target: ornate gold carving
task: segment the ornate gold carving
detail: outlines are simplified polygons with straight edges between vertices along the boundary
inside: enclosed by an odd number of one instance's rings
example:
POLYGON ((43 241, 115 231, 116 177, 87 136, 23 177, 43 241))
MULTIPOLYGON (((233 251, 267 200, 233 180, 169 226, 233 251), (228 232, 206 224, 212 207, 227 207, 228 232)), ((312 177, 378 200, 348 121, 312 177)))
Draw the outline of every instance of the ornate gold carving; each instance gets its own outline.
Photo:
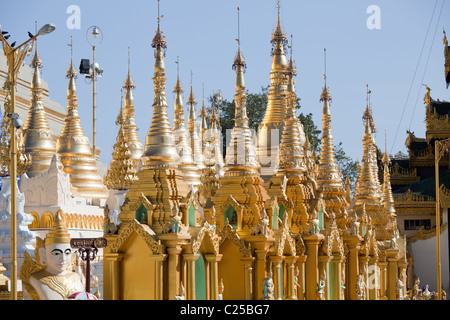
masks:
POLYGON ((450 208, 450 189, 446 188, 447 187, 443 184, 442 183, 439 189, 439 196, 440 207, 444 209, 446 208, 450 208))
POLYGON ((237 232, 233 229, 231 225, 227 223, 223 228, 223 229, 218 232, 218 234, 221 238, 220 243, 221 244, 227 239, 229 240, 236 246, 243 257, 252 257, 253 255, 249 244, 248 248, 245 244, 245 243, 240 237, 237 232))
POLYGON ((211 225, 207 222, 205 222, 197 235, 197 236, 192 242, 192 250, 194 253, 198 252, 205 236, 206 235, 208 235, 212 244, 216 255, 218 255, 220 250, 220 242, 219 237, 215 232, 215 226, 211 225))
POLYGON ((139 235, 144 240, 148 247, 154 255, 163 254, 165 248, 159 239, 157 242, 155 233, 149 226, 139 223, 135 218, 132 222, 127 224, 125 228, 120 228, 118 235, 115 239, 114 243, 110 244, 108 242, 108 248, 111 253, 118 253, 125 242, 130 236, 133 232, 139 235))
POLYGON ((112 159, 110 165, 104 178, 104 183, 108 189, 121 190, 125 190, 129 189, 131 185, 137 178, 136 174, 138 162, 138 159, 132 159, 132 154, 129 146, 126 141, 124 129, 124 116, 122 106, 122 104, 120 110, 116 123, 119 127, 118 133, 116 139, 116 141, 112 155, 112 159))
MULTIPOLYGON (((430 239, 436 236, 436 227, 430 228, 432 229, 426 230, 425 230, 423 225, 417 232, 416 234, 412 236, 407 238, 409 244, 413 243, 419 240, 425 240, 430 239)), ((447 227, 447 222, 440 227, 441 234, 444 232, 447 227)))
POLYGON ((324 240, 322 244, 322 250, 325 255, 331 256, 335 253, 339 254, 340 256, 344 256, 344 245, 342 237, 340 236, 340 232, 334 219, 332 219, 329 227, 325 229, 326 234, 324 240))

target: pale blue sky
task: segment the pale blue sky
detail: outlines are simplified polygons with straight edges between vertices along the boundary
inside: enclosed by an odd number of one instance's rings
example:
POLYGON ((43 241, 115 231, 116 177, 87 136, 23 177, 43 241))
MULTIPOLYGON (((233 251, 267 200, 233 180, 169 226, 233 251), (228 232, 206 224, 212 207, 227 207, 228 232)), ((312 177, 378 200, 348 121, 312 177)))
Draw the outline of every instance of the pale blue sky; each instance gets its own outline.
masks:
MULTIPOLYGON (((421 83, 429 84, 434 99, 448 100, 449 92, 445 87, 442 28, 450 29, 450 4, 445 3, 438 23, 443 0, 381 0, 312 1, 280 0, 283 28, 288 36, 293 35, 294 57, 298 71, 296 82, 297 95, 301 98, 302 112, 313 113, 316 125, 321 128, 321 105, 319 97, 323 87, 323 48, 327 49, 327 81, 333 100, 331 107, 334 143, 342 141, 344 149, 353 159, 362 159, 363 124, 361 118, 366 102, 366 83, 372 92, 373 115, 377 129, 376 142, 384 150, 384 133, 387 129, 388 151, 397 152, 405 149, 406 130, 410 129, 419 137, 425 137, 423 96, 425 92, 421 83), (368 30, 366 22, 370 15, 366 12, 369 5, 377 5, 381 11, 381 29, 368 30), (420 62, 419 58, 435 5, 436 8, 420 62), (408 98, 409 91, 418 62, 418 69, 408 98), (424 78, 425 65, 429 56, 429 61, 424 78), (406 108, 400 123, 406 101, 406 108), (398 127, 398 134, 393 144, 398 127)), ((39 26, 51 22, 58 28, 51 34, 39 38, 39 52, 44 64, 41 75, 49 84, 50 98, 65 106, 67 82, 65 76, 70 60, 70 50, 67 45, 73 36, 74 60, 77 69, 82 58, 92 59, 92 50, 86 39, 86 30, 92 25, 100 26, 104 34, 104 41, 96 50, 96 59, 104 70, 103 76, 97 83, 97 128, 96 141, 102 150, 100 161, 109 163, 118 128, 114 124, 120 105, 120 90, 126 77, 128 46, 131 46, 131 69, 136 88, 134 92, 137 124, 140 138, 143 144, 151 121, 153 94, 153 49, 150 45, 157 26, 157 1, 132 0, 117 2, 108 1, 52 0, 31 1, 18 0, 1 3, 0 24, 13 35, 9 40, 21 42, 27 39, 27 31, 34 32, 36 19, 39 26), (80 7, 81 28, 69 30, 66 23, 71 14, 65 12, 71 4, 80 7)), ((276 22, 276 0, 269 0, 165 0, 160 1, 160 13, 164 16, 160 24, 168 44, 165 60, 167 81, 166 86, 169 117, 172 122, 174 98, 172 94, 176 79, 176 58, 180 56, 180 78, 185 89, 184 102, 186 103, 192 69, 194 93, 198 101, 197 114, 202 100, 202 83, 205 87, 205 97, 220 89, 225 99, 233 100, 235 74, 231 68, 236 51, 237 25, 237 7, 240 6, 240 24, 241 48, 247 63, 246 86, 253 93, 269 83, 271 56, 270 37, 276 22)), ((86 135, 92 142, 92 87, 80 75, 77 82, 80 115, 86 135)))

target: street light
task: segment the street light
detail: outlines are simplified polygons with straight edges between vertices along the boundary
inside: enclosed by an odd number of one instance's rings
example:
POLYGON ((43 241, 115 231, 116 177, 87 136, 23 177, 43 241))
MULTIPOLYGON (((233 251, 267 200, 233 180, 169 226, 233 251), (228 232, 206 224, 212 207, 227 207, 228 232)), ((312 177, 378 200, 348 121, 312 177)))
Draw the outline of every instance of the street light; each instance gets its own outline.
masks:
MULTIPOLYGON (((93 61, 91 65, 89 72, 84 68, 82 69, 80 64, 80 73, 85 74, 86 78, 92 78, 92 110, 93 114, 92 125, 93 137, 92 139, 93 147, 92 151, 95 159, 96 155, 95 154, 95 85, 96 77, 102 75, 103 71, 95 61, 95 48, 101 44, 103 39, 103 33, 98 26, 92 26, 87 29, 86 36, 88 43, 92 46, 93 52, 93 61)), ((89 59, 82 59, 82 65, 84 61, 89 63, 89 59)))
POLYGON ((29 34, 30 38, 26 41, 14 48, 15 41, 11 46, 7 41, 9 37, 8 32, 2 30, 1 24, 0 27, 0 37, 5 57, 6 57, 8 66, 8 77, 10 89, 11 106, 8 115, 12 122, 10 128, 10 165, 9 174, 11 178, 11 222, 11 268, 10 272, 11 280, 11 300, 17 300, 17 212, 17 154, 16 131, 20 126, 18 126, 20 120, 15 112, 15 91, 17 76, 25 58, 32 50, 34 42, 39 35, 45 35, 53 32, 56 28, 54 24, 47 24, 40 28, 36 35, 29 34))

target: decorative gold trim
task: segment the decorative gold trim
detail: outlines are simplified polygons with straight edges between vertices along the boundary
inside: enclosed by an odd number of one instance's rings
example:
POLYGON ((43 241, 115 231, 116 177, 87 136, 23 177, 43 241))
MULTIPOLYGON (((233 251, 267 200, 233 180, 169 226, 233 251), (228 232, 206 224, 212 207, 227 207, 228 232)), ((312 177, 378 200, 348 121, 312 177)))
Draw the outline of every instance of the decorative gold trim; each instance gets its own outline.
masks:
POLYGON ((440 199, 439 197, 440 206, 442 209, 449 208, 450 206, 450 189, 446 188, 444 184, 441 184, 439 190, 440 199))
POLYGON ((221 238, 220 243, 221 246, 225 240, 226 239, 230 240, 238 249, 242 256, 245 257, 252 257, 253 255, 251 251, 250 246, 247 247, 236 231, 232 227, 229 223, 227 223, 222 230, 218 232, 218 234, 221 238))
MULTIPOLYGON (((436 236, 436 227, 433 228, 429 230, 425 230, 423 225, 417 232, 416 234, 412 236, 407 238, 408 242, 411 244, 419 240, 425 240, 430 239, 436 236)), ((443 224, 440 229, 442 235, 447 226, 447 223, 445 224, 443 224)))
POLYGON ((164 251, 164 246, 160 240, 156 241, 155 233, 153 231, 148 225, 140 224, 137 220, 133 219, 134 220, 125 227, 126 228, 121 228, 118 235, 116 239, 112 244, 108 246, 110 253, 118 253, 120 249, 125 242, 133 232, 141 236, 147 245, 154 255, 161 255, 164 251))
POLYGON ((192 242, 192 249, 193 253, 194 253, 198 252, 203 242, 204 237, 206 234, 209 236, 212 246, 213 244, 214 250, 216 255, 219 255, 220 248, 220 242, 219 237, 215 232, 215 227, 207 222, 205 222, 197 236, 192 242))

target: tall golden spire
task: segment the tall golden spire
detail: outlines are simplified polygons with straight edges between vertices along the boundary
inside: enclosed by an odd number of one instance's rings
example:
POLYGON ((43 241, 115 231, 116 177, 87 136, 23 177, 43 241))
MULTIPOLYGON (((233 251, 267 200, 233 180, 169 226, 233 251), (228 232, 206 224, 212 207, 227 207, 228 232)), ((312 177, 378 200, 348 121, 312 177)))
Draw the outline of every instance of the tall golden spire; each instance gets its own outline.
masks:
POLYGON ((205 105, 204 94, 204 84, 203 87, 203 92, 202 105, 201 109, 199 113, 199 117, 201 118, 200 127, 200 135, 203 136, 205 131, 208 129, 207 118, 207 114, 205 105))
POLYGON ((179 163, 188 164, 192 164, 192 152, 191 147, 189 144, 187 133, 185 125, 184 107, 182 99, 182 94, 184 91, 179 76, 179 57, 177 57, 177 78, 173 93, 175 93, 174 116, 173 133, 175 141, 176 148, 179 156, 180 156, 179 163))
MULTIPOLYGON (((231 198, 242 206, 237 213, 239 223, 237 223, 237 231, 240 236, 251 236, 253 228, 259 224, 260 219, 265 218, 265 202, 269 197, 264 187, 264 180, 260 177, 259 170, 259 165, 248 122, 246 107, 246 99, 244 75, 246 64, 240 49, 240 39, 238 34, 238 50, 231 68, 236 71, 235 90, 235 123, 232 134, 230 143, 227 149, 227 158, 224 175, 220 177, 220 186, 217 190, 212 200, 216 209, 216 219, 217 229, 222 230, 226 221, 232 221, 231 217, 227 216, 227 209, 229 205, 225 205, 231 198)), ((238 9, 238 22, 239 20, 239 7, 238 9)), ((234 207, 236 211, 238 207, 234 207)))
POLYGON ((292 43, 291 45, 291 55, 288 67, 289 75, 289 81, 287 93, 287 111, 284 123, 284 127, 280 144, 279 157, 279 168, 284 169, 298 171, 305 171, 306 167, 304 150, 305 134, 303 130, 303 126, 300 122, 296 114, 296 105, 297 97, 295 91, 295 82, 294 78, 297 74, 296 68, 293 60, 292 51, 292 43))
POLYGON ((133 182, 137 179, 136 175, 137 167, 135 162, 132 158, 132 153, 126 140, 124 126, 126 119, 122 105, 123 97, 121 94, 121 104, 119 114, 116 123, 119 127, 118 133, 112 154, 112 158, 110 165, 104 178, 104 183, 108 189, 117 190, 128 190, 133 182))
POLYGON ((198 124, 195 111, 195 105, 197 105, 197 101, 194 95, 193 90, 192 79, 193 75, 191 70, 191 80, 189 97, 187 103, 189 106, 188 119, 187 126, 192 153, 193 161, 200 169, 203 167, 203 162, 202 143, 200 139, 198 128, 198 124))
MULTIPOLYGON (((136 211, 144 201, 155 209, 149 209, 147 220, 139 223, 150 225, 157 234, 163 233, 166 226, 172 221, 174 208, 179 208, 186 205, 186 197, 192 189, 187 183, 186 175, 183 176, 186 167, 179 162, 174 136, 168 119, 165 86, 164 50, 166 46, 166 41, 160 29, 159 2, 158 0, 158 26, 156 34, 152 42, 152 46, 155 50, 154 78, 154 95, 152 120, 147 134, 144 152, 141 158, 143 163, 142 170, 137 172, 137 179, 127 192, 125 201, 122 207, 119 217, 122 222, 119 228, 124 228, 136 219, 136 211)), ((177 234, 173 235, 177 238, 177 234)))
POLYGON ((144 168, 154 165, 172 165, 177 160, 178 156, 176 150, 174 137, 171 129, 167 112, 168 105, 166 101, 165 82, 166 81, 164 60, 166 45, 166 40, 160 28, 160 21, 163 16, 158 16, 158 25, 156 33, 152 41, 152 47, 155 48, 155 54, 154 75, 153 79, 154 85, 154 101, 152 106, 153 110, 152 120, 150 126, 145 142, 144 152, 142 157, 144 168))
POLYGON ((88 138, 85 136, 78 113, 78 102, 76 92, 76 83, 77 73, 71 56, 71 63, 66 75, 69 80, 67 92, 67 110, 62 129, 56 144, 56 151, 60 156, 61 162, 64 166, 63 170, 69 175, 73 193, 77 196, 90 197, 107 197, 107 190, 103 184, 96 164, 96 160, 92 152, 88 138))
POLYGON ((179 59, 177 56, 177 79, 173 93, 175 93, 174 118, 173 133, 175 140, 176 149, 179 157, 176 163, 183 173, 183 178, 186 183, 190 185, 196 185, 200 183, 200 172, 193 160, 193 154, 185 124, 184 107, 182 98, 182 94, 184 91, 179 76, 179 59))
POLYGON ((33 177, 48 170, 53 156, 56 152, 55 145, 52 132, 49 127, 43 103, 43 92, 40 75, 40 68, 42 68, 42 62, 38 54, 37 44, 36 43, 35 52, 31 64, 33 68, 33 75, 31 85, 31 90, 30 107, 26 121, 23 130, 23 140, 25 152, 31 154, 32 162, 30 167, 27 172, 28 177, 33 177))
POLYGON ((213 150, 215 157, 215 163, 217 170, 218 175, 222 177, 223 173, 224 162, 223 155, 222 136, 220 124, 219 109, 220 101, 222 97, 220 90, 217 94, 213 93, 213 100, 212 109, 210 117, 210 128, 207 135, 210 135, 211 142, 209 146, 213 150), (215 111, 217 106, 217 112, 215 111))
MULTIPOLYGON (((391 161, 391 160, 387 151, 387 147, 385 144, 385 151, 382 160, 384 167, 383 191, 384 197, 384 206, 386 210, 387 213, 394 214, 396 213, 394 205, 394 201, 390 180, 389 165, 391 161)), ((385 134, 385 143, 386 141, 386 132, 385 134)))
POLYGON ((342 180, 339 167, 338 166, 335 159, 331 123, 330 103, 332 100, 331 94, 329 92, 326 81, 326 75, 324 75, 324 87, 320 97, 320 101, 323 102, 322 117, 322 138, 320 158, 317 170, 317 180, 319 184, 323 184, 325 186, 329 186, 342 187, 342 180))
POLYGON ((361 162, 361 169, 358 180, 358 184, 355 191, 356 195, 358 199, 366 199, 379 200, 379 191, 377 187, 374 174, 372 168, 372 143, 373 145, 372 127, 370 124, 370 118, 366 116, 365 121, 364 133, 363 146, 363 154, 361 162))
MULTIPOLYGON (((326 70, 325 68, 324 81, 324 87, 320 97, 320 101, 323 102, 322 117, 322 127, 321 150, 319 162, 316 169, 317 171, 316 178, 318 186, 323 189, 323 198, 325 202, 326 210, 329 216, 335 215, 337 224, 341 228, 345 228, 347 221, 347 214, 346 210, 348 206, 346 199, 346 193, 343 187, 341 172, 335 160, 331 122, 330 102, 333 101, 327 85, 327 81, 326 70)), ((326 62, 326 49, 324 49, 324 56, 326 62)))
POLYGON ((376 127, 374 122, 372 110, 372 106, 370 101, 370 97, 372 92, 366 84, 367 97, 366 100, 366 108, 363 114, 363 120, 369 119, 368 120, 371 128, 372 134, 371 133, 372 139, 372 143, 369 150, 370 166, 374 178, 374 182, 377 186, 378 194, 383 201, 383 192, 378 173, 378 149, 376 145, 375 140, 376 127))
MULTIPOLYGON (((287 111, 280 143, 278 169, 277 173, 271 177, 267 187, 267 191, 271 197, 275 196, 281 201, 286 201, 292 204, 291 208, 285 208, 289 213, 290 217, 289 222, 290 230, 295 233, 306 233, 307 225, 309 215, 310 201, 315 196, 313 186, 315 185, 312 181, 313 178, 308 181, 308 170, 305 155, 305 144, 307 141, 303 130, 303 126, 300 122, 296 114, 296 107, 297 97, 295 91, 295 84, 294 77, 297 75, 292 52, 292 39, 291 42, 291 57, 289 63, 289 82, 287 96, 287 111)), ((280 212, 280 219, 284 219, 280 212)))
POLYGON ((272 60, 270 76, 270 85, 268 95, 268 102, 265 115, 259 127, 258 143, 257 148, 258 155, 261 165, 262 175, 271 175, 274 171, 278 155, 278 149, 286 115, 287 99, 288 73, 288 65, 284 49, 287 42, 286 36, 281 26, 280 9, 280 5, 278 0, 277 7, 278 14, 276 26, 271 38, 271 42, 273 46, 272 53, 272 60))
POLYGON ((260 167, 256 152, 256 147, 253 143, 252 138, 252 134, 249 125, 249 120, 247 114, 246 102, 247 96, 245 92, 245 82, 244 75, 246 67, 245 60, 240 49, 240 37, 238 32, 238 37, 237 41, 238 45, 237 53, 235 57, 232 69, 236 71, 235 90, 235 112, 234 127, 231 134, 231 138, 226 153, 226 170, 229 171, 243 170, 248 171, 259 171, 260 167))
POLYGON ((134 105, 134 99, 132 91, 135 87, 134 83, 131 77, 130 66, 130 50, 128 47, 128 70, 127 77, 124 83, 123 88, 125 91, 125 101, 123 113, 124 119, 123 128, 125 139, 127 143, 131 153, 131 159, 138 163, 143 152, 143 146, 138 137, 134 114, 135 110, 134 105))
POLYGON ((371 118, 368 114, 368 108, 366 107, 364 114, 364 127, 363 150, 363 156, 361 162, 361 166, 357 183, 355 189, 355 204, 352 209, 356 213, 361 216, 364 210, 362 209, 365 207, 367 214, 372 220, 375 231, 376 238, 380 241, 385 240, 390 240, 393 233, 393 226, 389 226, 387 222, 392 216, 385 208, 385 204, 383 201, 383 197, 378 178, 378 173, 373 171, 373 149, 374 145, 373 136, 373 123, 371 123, 371 118))

